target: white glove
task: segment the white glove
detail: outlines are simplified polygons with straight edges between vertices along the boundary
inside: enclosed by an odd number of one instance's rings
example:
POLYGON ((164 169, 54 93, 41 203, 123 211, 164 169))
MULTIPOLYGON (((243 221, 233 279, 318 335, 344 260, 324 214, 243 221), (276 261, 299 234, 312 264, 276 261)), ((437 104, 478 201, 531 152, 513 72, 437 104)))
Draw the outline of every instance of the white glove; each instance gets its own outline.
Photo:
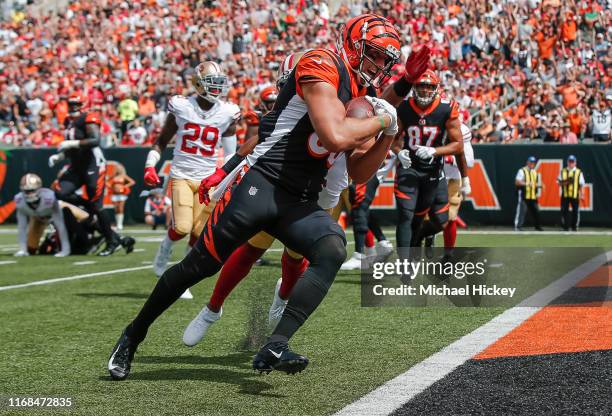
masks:
POLYGON ((436 150, 435 148, 426 146, 421 146, 417 145, 416 148, 417 148, 415 153, 418 158, 425 160, 430 160, 434 157, 436 150))
POLYGON ((63 153, 57 153, 59 154, 55 154, 49 157, 48 162, 49 167, 52 168, 58 163, 64 159, 65 157, 63 153))
POLYGON ((56 257, 65 257, 70 255, 70 252, 65 252, 61 251, 57 253, 53 256, 56 257))
POLYGON ((79 148, 80 144, 78 140, 65 140, 60 143, 58 147, 58 151, 61 152, 67 149, 79 148))
POLYGON ((16 257, 22 257, 29 256, 29 252, 28 254, 27 250, 20 250, 13 255, 16 257))
POLYGON ((470 194, 471 194, 471 187, 469 177, 463 177, 462 180, 462 184, 460 190, 464 199, 470 194))
POLYGON ((377 116, 381 116, 388 115, 391 120, 390 124, 382 131, 384 135, 396 135, 399 129, 397 122, 397 113, 396 108, 384 99, 380 99, 375 97, 365 96, 365 98, 373 107, 374 111, 377 116))
POLYGON ((409 155, 409 151, 406 149, 402 149, 397 155, 399 161, 404 169, 407 169, 411 167, 411 163, 412 163, 411 159, 409 155))

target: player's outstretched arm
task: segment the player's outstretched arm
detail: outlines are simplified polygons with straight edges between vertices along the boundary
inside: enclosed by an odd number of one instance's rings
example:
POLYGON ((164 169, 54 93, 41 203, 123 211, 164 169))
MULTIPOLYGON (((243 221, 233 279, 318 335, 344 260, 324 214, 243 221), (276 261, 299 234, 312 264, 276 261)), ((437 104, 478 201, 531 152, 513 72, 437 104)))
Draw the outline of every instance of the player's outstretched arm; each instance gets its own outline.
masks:
POLYGON ((144 172, 144 181, 146 185, 151 186, 159 185, 161 181, 158 176, 155 167, 161 158, 161 153, 167 146, 176 133, 178 128, 174 114, 168 113, 161 132, 155 140, 153 145, 147 156, 144 172))
POLYGON ((340 152, 355 149, 365 143, 389 125, 392 120, 388 115, 372 117, 361 119, 346 117, 346 111, 342 102, 338 99, 336 90, 331 84, 324 82, 309 82, 301 84, 302 91, 308 110, 309 117, 322 145, 330 152, 340 152))
POLYGON ((406 61, 405 66, 404 76, 392 84, 388 85, 383 92, 381 97, 397 108, 411 90, 413 85, 428 68, 431 52, 431 50, 426 46, 424 46, 417 51, 412 52, 406 61))

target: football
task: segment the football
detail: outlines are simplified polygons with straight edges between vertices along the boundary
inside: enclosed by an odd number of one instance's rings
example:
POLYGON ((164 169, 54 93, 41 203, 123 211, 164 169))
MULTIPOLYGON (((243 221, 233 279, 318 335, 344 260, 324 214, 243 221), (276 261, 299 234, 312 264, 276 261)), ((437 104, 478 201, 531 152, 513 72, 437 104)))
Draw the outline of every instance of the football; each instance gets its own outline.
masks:
POLYGON ((361 118, 374 117, 374 110, 372 105, 368 102, 364 96, 363 96, 352 99, 346 105, 346 114, 348 117, 361 118))

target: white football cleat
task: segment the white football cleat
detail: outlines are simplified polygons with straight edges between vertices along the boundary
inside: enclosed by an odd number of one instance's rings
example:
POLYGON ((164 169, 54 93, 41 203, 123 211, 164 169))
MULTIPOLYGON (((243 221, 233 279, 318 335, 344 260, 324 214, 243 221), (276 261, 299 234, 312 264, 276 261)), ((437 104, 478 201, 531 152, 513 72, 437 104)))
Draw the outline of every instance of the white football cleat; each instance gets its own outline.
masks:
POLYGON ((371 246, 373 247, 365 247, 364 252, 365 256, 368 257, 374 256, 377 255, 377 250, 375 246, 371 246))
POLYGON ((350 259, 341 265, 340 270, 354 270, 361 269, 362 265, 362 260, 365 261, 367 257, 363 254, 358 252, 354 252, 350 259))
POLYGON ((376 254, 378 262, 384 262, 393 254, 394 250, 393 244, 387 240, 382 240, 377 243, 376 248, 376 254))
POLYGON ((173 243, 166 235, 162 241, 156 254, 155 258, 153 262, 153 270, 157 277, 161 277, 167 267, 168 262, 172 253, 173 243))
POLYGON ((189 300, 193 299, 193 296, 189 289, 186 289, 184 293, 180 296, 180 299, 184 299, 189 300))
POLYGON ((185 330, 183 336, 183 341, 186 346, 194 346, 200 342, 205 335, 210 326, 222 317, 222 307, 218 313, 212 312, 206 305, 200 312, 190 323, 185 330))
POLYGON ((282 278, 279 278, 276 285, 274 295, 273 301, 270 307, 269 312, 269 318, 268 320, 270 329, 272 330, 276 327, 282 316, 288 301, 280 298, 279 293, 282 281, 282 278))

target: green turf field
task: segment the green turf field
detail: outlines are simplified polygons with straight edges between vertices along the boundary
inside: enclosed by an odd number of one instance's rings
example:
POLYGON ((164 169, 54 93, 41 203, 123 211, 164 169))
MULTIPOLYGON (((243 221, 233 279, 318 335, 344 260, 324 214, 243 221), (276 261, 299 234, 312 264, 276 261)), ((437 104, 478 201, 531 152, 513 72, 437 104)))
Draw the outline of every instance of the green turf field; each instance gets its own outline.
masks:
MULTIPOLYGON (((128 381, 112 382, 106 370, 108 355, 122 329, 135 314, 155 283, 155 276, 145 263, 152 260, 162 233, 137 234, 139 251, 128 256, 120 252, 110 258, 83 256, 59 259, 48 257, 13 258, 12 254, 16 249, 16 236, 0 233, 0 286, 4 286, 125 268, 148 268, 72 281, 0 291, 1 341, 0 396, 38 396, 71 397, 74 404, 72 413, 82 415, 124 414, 129 415, 175 414, 188 415, 320 415, 334 412, 484 323, 504 309, 499 308, 361 308, 359 272, 341 272, 323 304, 291 341, 292 349, 309 357, 311 363, 305 372, 294 376, 277 373, 261 376, 250 369, 251 359, 264 332, 267 311, 280 270, 280 245, 265 255, 270 265, 257 267, 225 303, 223 318, 211 328, 203 343, 193 348, 185 347, 181 341, 183 329, 204 304, 212 290, 215 278, 206 279, 192 289, 195 299, 191 301, 180 300, 153 325, 146 341, 140 346, 128 381), (75 263, 94 260, 95 264, 75 265, 75 263)), ((550 247, 573 246, 612 247, 612 236, 558 235, 459 235, 458 244, 468 246, 511 246, 550 247)), ((175 249, 174 259, 178 260, 184 251, 182 244, 175 249)), ((22 414, 37 414, 29 409, 22 414)), ((53 414, 47 409, 40 414, 53 414)))

